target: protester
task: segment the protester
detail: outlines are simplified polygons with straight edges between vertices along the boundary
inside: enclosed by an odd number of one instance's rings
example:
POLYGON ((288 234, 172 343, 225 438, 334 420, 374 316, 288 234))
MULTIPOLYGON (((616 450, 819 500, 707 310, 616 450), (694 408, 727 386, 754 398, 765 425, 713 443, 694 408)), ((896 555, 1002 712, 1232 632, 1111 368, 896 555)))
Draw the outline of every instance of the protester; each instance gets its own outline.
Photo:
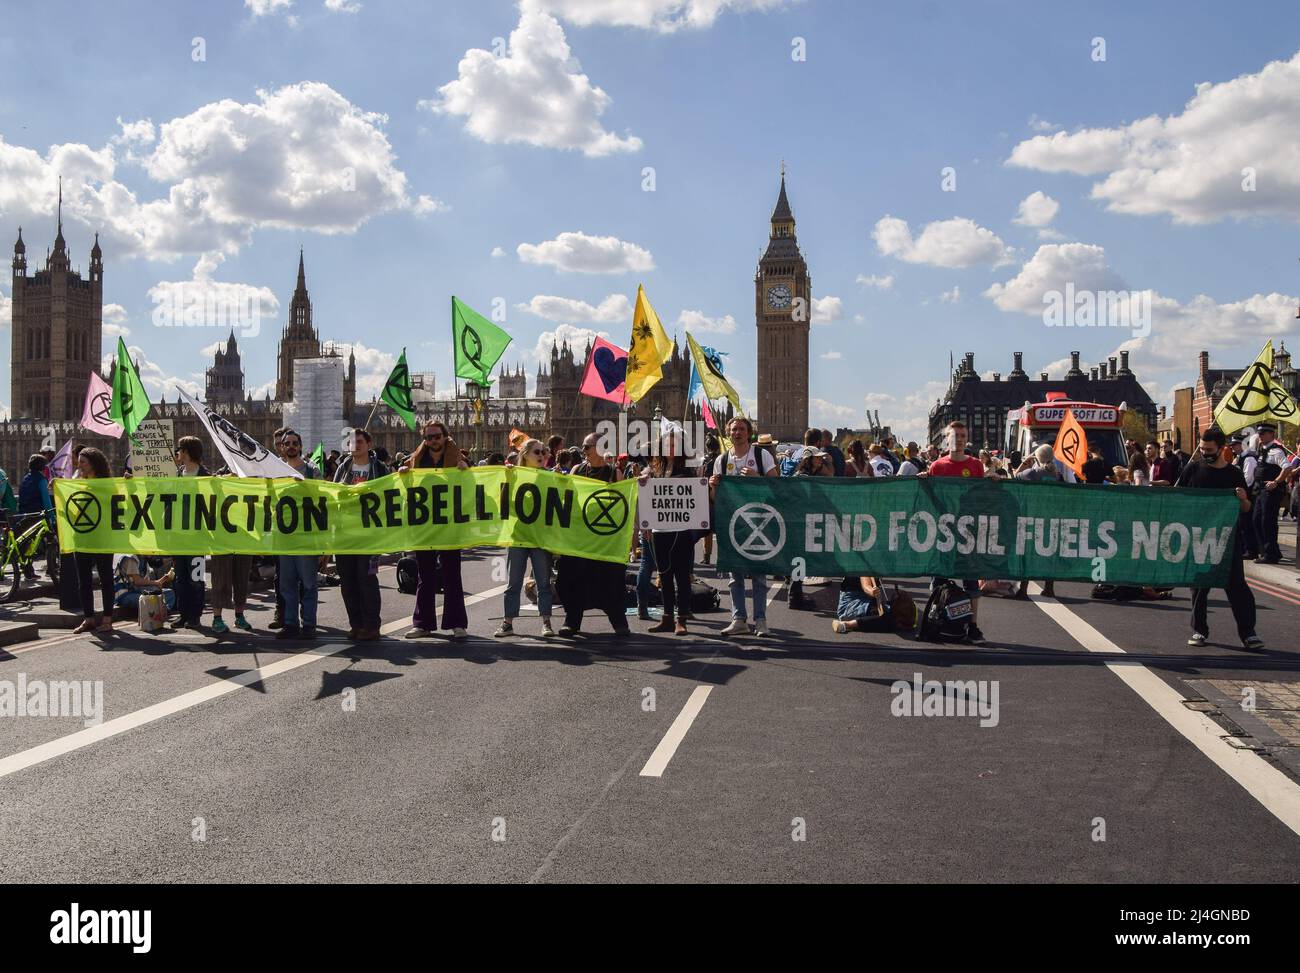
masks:
POLYGON ((1150 466, 1147 458, 1143 452, 1135 450, 1129 456, 1128 474, 1130 482, 1135 486, 1143 487, 1151 485, 1151 479, 1150 466))
MULTIPOLYGON (((318 555, 282 555, 277 558, 278 591, 283 605, 283 623, 275 638, 282 640, 302 638, 310 640, 315 638, 318 612, 318 566, 321 559, 318 555)), ((303 444, 300 434, 291 428, 284 428, 280 441, 281 455, 287 465, 301 475, 304 480, 316 480, 321 478, 321 471, 312 463, 303 457, 303 444)), ((246 622, 240 624, 242 614, 237 576, 234 586, 236 626, 249 630, 253 627, 246 622)), ((214 632, 220 619, 220 606, 224 607, 225 597, 224 591, 220 601, 214 600, 214 632)), ((214 564, 213 577, 214 589, 217 585, 217 572, 214 564)), ((242 570, 243 578, 247 578, 248 570, 246 565, 242 570)), ((241 573, 236 561, 235 574, 241 573)), ((245 595, 248 584, 244 581, 245 595)))
MULTIPOLYGON (((830 456, 821 449, 808 449, 803 452, 795 477, 817 477, 834 475, 833 462, 830 456)), ((788 599, 789 607, 794 610, 812 610, 816 605, 803 594, 803 577, 791 577, 790 582, 790 591, 788 599)))
POLYGON ((1271 423, 1262 423, 1255 426, 1258 438, 1257 461, 1252 489, 1253 493, 1252 519, 1258 547, 1256 563, 1275 564, 1282 560, 1278 541, 1278 517, 1285 494, 1284 486, 1286 482, 1284 471, 1289 463, 1286 452, 1276 440, 1276 426, 1271 423))
MULTIPOLYGON (((706 475, 713 467, 721 451, 719 440, 715 434, 710 433, 706 438, 706 449, 700 468, 700 475, 706 475)), ((703 542, 703 564, 712 564, 714 541, 714 534, 712 530, 704 531, 703 542)))
POLYGON ((1162 457, 1168 465, 1163 471, 1169 474, 1170 483, 1176 482, 1184 465, 1183 460, 1175 449, 1172 440, 1165 439, 1162 448, 1162 457))
MULTIPOLYGON (((1224 435, 1217 426, 1211 426, 1202 433, 1199 456, 1183 469, 1177 481, 1178 486, 1205 489, 1233 489, 1242 512, 1249 512, 1252 506, 1241 470, 1227 462, 1224 435)), ((1256 608, 1254 596, 1245 580, 1241 554, 1242 539, 1239 532, 1233 531, 1235 554, 1229 558, 1229 575, 1225 590, 1243 645, 1251 650, 1263 648, 1264 642, 1255 634, 1256 608)), ((1192 621, 1193 633, 1188 640, 1188 645, 1201 646, 1206 644, 1209 632, 1207 614, 1209 588, 1194 588, 1192 592, 1192 621)))
MULTIPOLYGON (((437 592, 440 586, 443 593, 442 629, 452 629, 452 639, 459 641, 467 638, 468 619, 463 590, 460 550, 415 550, 419 578, 411 627, 405 638, 431 638, 437 628, 437 592)), ((414 451, 407 469, 451 468, 468 469, 468 464, 461 450, 450 436, 446 423, 433 419, 424 425, 422 442, 414 451)))
MULTIPOLYGON (((84 617, 83 622, 74 630, 74 634, 93 632, 110 633, 113 628, 114 584, 112 563, 113 557, 111 553, 87 553, 77 552, 75 556, 81 606, 84 617), (94 610, 94 591, 92 583, 92 570, 98 573, 101 593, 102 620, 96 621, 94 610)), ((78 471, 83 479, 110 478, 111 472, 107 458, 98 448, 86 447, 80 452, 78 460, 78 471)))
MULTIPOLYGON (((1229 447, 1233 455, 1233 465, 1242 471, 1248 494, 1253 495, 1256 471, 1258 466, 1258 455, 1252 450, 1245 450, 1243 436, 1235 433, 1229 440, 1229 447)), ((1238 517, 1238 529, 1243 541, 1243 559, 1254 560, 1261 555, 1255 531, 1254 519, 1251 513, 1243 512, 1238 517)))
POLYGON ((833 464, 834 471, 833 476, 846 476, 845 467, 846 463, 844 454, 834 442, 830 429, 822 429, 821 434, 820 447, 830 458, 833 464))
POLYGON ((901 460, 897 454, 896 443, 895 439, 891 434, 882 438, 882 444, 885 449, 885 456, 891 464, 893 468, 892 475, 896 475, 901 464, 901 460))
MULTIPOLYGON (((204 577, 204 556, 176 556, 175 561, 175 586, 180 617, 174 628, 179 629, 189 628, 199 629, 205 606, 206 588, 204 577)), ((211 471, 202 464, 203 448, 201 440, 193 436, 184 436, 177 441, 175 454, 180 476, 211 476, 211 471)))
MULTIPOLYGON (((378 557, 370 555, 340 555, 335 558, 339 573, 342 594, 350 625, 349 638, 358 641, 373 641, 379 639, 381 599, 378 577, 378 557)), ((366 429, 355 429, 353 435, 353 451, 340 462, 334 482, 349 485, 356 485, 391 475, 391 470, 371 451, 372 437, 366 429)))
MULTIPOLYGON (((513 622, 519 613, 520 597, 526 570, 531 562, 537 593, 538 607, 542 625, 542 637, 553 637, 555 633, 552 627, 552 586, 551 581, 552 555, 543 548, 512 547, 507 549, 508 582, 504 597, 504 619, 494 635, 500 639, 514 634, 513 622)), ((546 448, 539 440, 529 438, 519 448, 519 466, 528 469, 545 469, 546 448)), ((444 600, 444 628, 446 624, 447 604, 444 600)))
MULTIPOLYGON (((272 579, 275 597, 275 609, 272 621, 268 625, 268 629, 277 630, 283 628, 285 604, 280 585, 279 557, 271 559, 275 566, 275 573, 272 579)), ((272 434, 272 448, 274 452, 280 459, 284 459, 283 442, 284 435, 288 428, 287 426, 282 426, 275 429, 272 434)))
MULTIPOLYGON (((672 631, 677 636, 686 635, 685 618, 689 613, 691 594, 691 574, 694 557, 695 533, 689 530, 679 531, 655 530, 650 533, 654 563, 658 572, 664 612, 659 622, 648 630, 655 633, 672 631)), ((685 479, 693 475, 687 466, 686 457, 682 455, 684 444, 675 430, 661 436, 659 453, 662 458, 659 477, 685 479)), ((641 480, 643 484, 651 478, 648 474, 641 480)))
MULTIPOLYGON (((649 608, 654 586, 655 559, 652 533, 647 530, 634 531, 634 546, 633 559, 639 563, 635 584, 638 614, 639 620, 651 620, 649 608)), ((640 475, 643 483, 646 477, 662 477, 666 467, 663 455, 654 455, 649 458, 648 468, 640 475)))
POLYGON ((927 469, 928 463, 921 457, 917 443, 911 440, 906 447, 906 456, 897 468, 896 475, 901 477, 916 476, 927 469))
POLYGON ((835 618, 831 623, 832 630, 839 635, 862 631, 883 632, 893 631, 896 626, 895 601, 901 611, 904 600, 908 608, 909 619, 897 619, 906 622, 905 627, 909 627, 914 620, 915 608, 909 596, 900 591, 893 601, 887 596, 881 579, 874 577, 843 577, 835 618))
POLYGON ((47 485, 51 483, 53 478, 53 460, 56 455, 56 451, 52 448, 48 447, 43 447, 38 453, 44 460, 46 465, 42 469, 42 476, 46 480, 47 485))
POLYGON ((17 512, 18 501, 6 471, 0 468, 0 518, 17 512))
POLYGON ((546 469, 553 469, 559 462, 561 452, 565 452, 565 441, 562 435, 553 435, 547 439, 547 445, 548 453, 546 465, 546 469))
MULTIPOLYGON (((625 613, 625 565, 565 555, 558 559, 557 590, 565 611, 565 621, 558 634, 563 637, 571 637, 580 633, 585 610, 589 606, 605 614, 615 634, 621 636, 630 635, 625 613)), ((606 461, 598 445, 599 437, 594 432, 585 437, 581 447, 587 459, 572 468, 571 475, 585 477, 611 484, 621 479, 618 469, 606 461)))
POLYGON ((18 498, 18 514, 32 514, 45 513, 52 528, 54 524, 53 514, 54 509, 48 481, 46 475, 48 464, 45 458, 39 454, 33 454, 29 460, 29 470, 20 483, 18 498))
POLYGON ((865 476, 864 471, 869 462, 864 448, 860 440, 854 440, 849 446, 845 464, 845 475, 853 477, 865 476))
POLYGON ((895 472, 894 465, 890 463, 885 447, 879 443, 873 443, 869 450, 869 463, 873 476, 877 478, 884 477, 892 477, 895 472))
POLYGON ((149 563, 151 559, 132 554, 114 556, 114 605, 136 612, 141 593, 160 593, 163 597, 165 606, 169 613, 176 608, 176 593, 172 587, 175 577, 174 567, 161 573, 149 563))
MULTIPOLYGON (((750 444, 754 429, 748 418, 737 416, 728 425, 728 435, 732 442, 731 448, 716 459, 710 479, 710 497, 714 497, 722 476, 729 475, 777 477, 777 465, 764 451, 750 444)), ((729 585, 732 604, 732 623, 722 630, 723 635, 753 634, 762 638, 770 634, 766 622, 767 577, 761 573, 747 574, 733 571, 729 585), (747 577, 752 579, 752 592, 754 619, 752 630, 749 624, 746 608, 745 582, 747 577)))
MULTIPOLYGON (((966 455, 967 431, 965 424, 958 419, 949 424, 947 432, 946 455, 931 462, 926 475, 933 477, 983 478, 984 469, 979 460, 966 455)), ((981 644, 986 640, 977 623, 978 619, 980 590, 978 579, 962 579, 962 584, 971 602, 971 618, 967 632, 967 640, 973 644, 981 644)), ((948 579, 934 577, 931 584, 932 591, 948 579)))

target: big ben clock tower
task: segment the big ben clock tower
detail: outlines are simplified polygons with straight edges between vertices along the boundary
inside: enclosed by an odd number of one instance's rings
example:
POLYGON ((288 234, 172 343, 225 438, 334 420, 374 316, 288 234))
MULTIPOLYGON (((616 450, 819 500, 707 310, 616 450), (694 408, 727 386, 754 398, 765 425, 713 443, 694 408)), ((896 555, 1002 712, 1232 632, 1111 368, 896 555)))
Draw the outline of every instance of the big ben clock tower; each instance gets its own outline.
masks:
POLYGON ((758 421, 760 429, 779 440, 801 442, 808 423, 809 336, 811 312, 811 280, 806 263, 796 243, 795 220, 787 198, 783 163, 779 196, 772 215, 769 244, 759 262, 755 278, 756 320, 758 339, 758 421))

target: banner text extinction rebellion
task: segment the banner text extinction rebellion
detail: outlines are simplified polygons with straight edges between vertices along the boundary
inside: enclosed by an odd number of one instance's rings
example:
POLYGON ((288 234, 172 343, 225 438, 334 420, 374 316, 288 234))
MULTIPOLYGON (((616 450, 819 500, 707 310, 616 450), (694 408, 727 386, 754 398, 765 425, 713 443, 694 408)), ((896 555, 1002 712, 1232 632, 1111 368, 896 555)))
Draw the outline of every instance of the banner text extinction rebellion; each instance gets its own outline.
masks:
POLYGON ((286 554, 331 553, 379 553, 415 549, 449 549, 479 546, 532 546, 604 560, 625 560, 630 543, 636 497, 634 482, 614 485, 542 471, 497 467, 466 470, 419 470, 353 486, 316 481, 247 479, 233 477, 78 480, 55 480, 55 497, 61 546, 66 550, 176 554, 251 553, 286 554))

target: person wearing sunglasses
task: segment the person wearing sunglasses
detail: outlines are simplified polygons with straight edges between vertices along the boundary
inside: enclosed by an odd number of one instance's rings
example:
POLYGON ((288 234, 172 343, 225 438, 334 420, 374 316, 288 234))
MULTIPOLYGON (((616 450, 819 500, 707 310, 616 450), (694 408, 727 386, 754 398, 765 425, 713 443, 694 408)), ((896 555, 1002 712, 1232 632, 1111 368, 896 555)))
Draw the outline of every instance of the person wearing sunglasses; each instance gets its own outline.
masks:
MULTIPOLYGON (((412 626, 405 638, 415 639, 432 637, 438 627, 436 593, 440 584, 443 594, 442 629, 452 629, 452 639, 458 641, 467 638, 468 620, 462 584, 460 550, 418 550, 414 552, 418 568, 416 603, 412 618, 412 626)), ((450 436, 445 423, 435 419, 424 425, 422 441, 399 472, 425 468, 469 468, 463 453, 450 436)))
MULTIPOLYGON (((381 593, 378 578, 378 555, 350 555, 338 554, 335 559, 339 574, 342 594, 350 626, 348 638, 358 641, 374 641, 380 639, 381 593)), ((391 470, 372 449, 372 438, 369 432, 361 427, 349 431, 348 442, 352 450, 340 463, 336 471, 334 482, 353 486, 391 475, 391 470)))
MULTIPOLYGON (((504 597, 504 618, 494 637, 505 638, 514 635, 513 623, 519 612, 521 592, 527 567, 531 563, 536 584, 539 613, 541 617, 543 637, 553 637, 555 633, 552 627, 552 592, 551 575, 552 555, 543 548, 511 547, 507 551, 508 581, 504 597)), ((516 466, 528 469, 544 469, 547 448, 537 439, 528 439, 520 446, 516 466)))

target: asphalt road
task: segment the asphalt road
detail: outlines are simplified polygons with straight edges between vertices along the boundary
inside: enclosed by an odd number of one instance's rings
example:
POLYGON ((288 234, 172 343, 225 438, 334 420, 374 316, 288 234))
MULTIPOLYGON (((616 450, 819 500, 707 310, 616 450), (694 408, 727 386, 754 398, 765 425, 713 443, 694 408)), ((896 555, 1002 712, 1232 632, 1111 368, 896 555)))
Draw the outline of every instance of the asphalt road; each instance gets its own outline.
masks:
POLYGON ((1300 787, 1289 751, 1241 749, 1242 735, 1204 703, 1207 682, 1241 679, 1268 685, 1300 681, 1300 595, 1258 593, 1263 653, 1239 648, 1222 597, 1212 598, 1211 645, 1190 649, 1188 592, 1159 603, 1090 602, 1083 585, 1057 584, 1059 599, 984 600, 980 619, 987 646, 928 646, 891 635, 833 635, 828 621, 839 586, 810 587, 821 612, 791 612, 784 588, 773 587, 770 640, 720 638, 727 611, 701 615, 690 638, 646 634, 647 623, 632 619, 633 637, 618 641, 594 618, 580 640, 542 641, 535 614, 524 616, 510 642, 491 638, 502 612, 488 550, 468 554, 463 573, 472 604, 470 641, 402 640, 414 599, 397 592, 392 568, 382 570, 384 641, 350 644, 338 589, 324 589, 321 614, 326 636, 316 648, 269 639, 270 602, 260 595, 252 612, 256 636, 143 635, 128 627, 107 640, 62 635, 0 651, 0 680, 102 680, 105 723, 87 729, 79 717, 0 718, 0 881, 77 882, 442 881, 1295 882, 1300 873, 1300 787), (923 679, 977 681, 976 696, 996 706, 996 722, 978 715, 898 716, 892 684, 923 679))

